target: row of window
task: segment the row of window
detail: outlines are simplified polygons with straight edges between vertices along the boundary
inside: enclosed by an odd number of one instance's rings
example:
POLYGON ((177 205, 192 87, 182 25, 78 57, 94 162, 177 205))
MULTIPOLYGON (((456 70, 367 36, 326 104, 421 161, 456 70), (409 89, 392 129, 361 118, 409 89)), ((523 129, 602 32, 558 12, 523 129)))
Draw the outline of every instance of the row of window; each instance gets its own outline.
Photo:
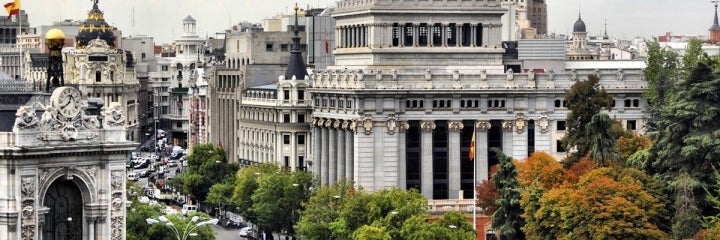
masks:
POLYGON ((454 46, 458 45, 465 46, 469 46, 473 43, 477 46, 482 46, 482 24, 478 24, 474 27, 469 23, 451 23, 444 27, 441 23, 427 24, 429 23, 422 23, 415 25, 412 23, 394 23, 392 27, 392 46, 441 46, 444 44, 447 46, 454 46), (472 32, 475 27, 474 37, 472 32), (473 42, 473 37, 475 38, 473 42))
MULTIPOLYGON (((280 51, 282 52, 286 52, 292 50, 292 44, 289 44, 284 43, 280 44, 280 51)), ((269 43, 266 43, 266 51, 269 52, 273 52, 275 48, 275 44, 271 42, 267 42, 269 43)), ((307 47, 307 45, 305 44, 301 44, 300 46, 300 50, 304 52, 306 51, 307 47)))
POLYGON ((352 105, 352 100, 335 99, 335 98, 330 99, 322 98, 324 99, 316 98, 314 100, 314 106, 317 107, 327 107, 348 108, 352 108, 353 104, 352 105))
MULTIPOLYGON (((406 109, 424 109, 424 100, 418 100, 406 100, 406 109)), ((432 100, 432 104, 433 108, 452 108, 452 100, 432 100)), ((461 108, 479 108, 479 100, 463 100, 465 99, 459 101, 461 108)), ((489 108, 505 108, 505 100, 492 99, 487 101, 489 108)))
MULTIPOLYGON (((305 140, 305 135, 299 134, 301 135, 297 135, 297 144, 300 145, 304 145, 306 141, 305 140)), ((290 144, 290 139, 291 135, 289 134, 284 134, 283 137, 283 144, 287 145, 290 144)))

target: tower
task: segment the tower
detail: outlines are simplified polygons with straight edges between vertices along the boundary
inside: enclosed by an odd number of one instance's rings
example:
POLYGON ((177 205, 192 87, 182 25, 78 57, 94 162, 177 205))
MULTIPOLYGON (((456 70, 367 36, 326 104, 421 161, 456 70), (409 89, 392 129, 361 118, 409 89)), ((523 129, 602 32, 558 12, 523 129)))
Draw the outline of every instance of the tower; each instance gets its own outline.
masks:
POLYGON ((64 86, 63 69, 63 62, 61 53, 65 38, 64 34, 61 30, 57 29, 50 29, 46 34, 46 45, 49 50, 48 62, 47 71, 46 92, 50 92, 50 90, 60 86, 64 86))
POLYGON ((289 60, 287 69, 285 75, 285 79, 288 80, 295 78, 298 80, 305 80, 308 74, 301 54, 302 52, 300 48, 300 38, 298 35, 299 31, 298 22, 298 6, 296 5, 294 9, 295 11, 295 24, 293 29, 294 35, 292 38, 293 45, 291 51, 291 55, 289 60))
POLYGON ((714 4, 715 12, 713 24, 710 28, 709 30, 710 34, 710 41, 714 43, 720 42, 720 26, 718 22, 718 15, 717 10, 719 1, 717 0, 713 0, 712 3, 714 4))

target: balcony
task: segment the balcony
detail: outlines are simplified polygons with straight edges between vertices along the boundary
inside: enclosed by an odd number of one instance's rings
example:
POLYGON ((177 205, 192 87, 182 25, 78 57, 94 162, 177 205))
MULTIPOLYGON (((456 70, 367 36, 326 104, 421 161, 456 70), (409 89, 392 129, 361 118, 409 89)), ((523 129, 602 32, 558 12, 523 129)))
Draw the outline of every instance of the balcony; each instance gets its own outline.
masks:
MULTIPOLYGON (((447 199, 445 200, 428 200, 428 209, 431 214, 442 214, 446 212, 455 211, 465 212, 468 213, 472 213, 473 209, 473 205, 474 199, 447 199)), ((484 210, 477 209, 477 214, 484 214, 484 210)))
POLYGON ((172 93, 177 94, 187 94, 189 89, 190 88, 177 87, 172 89, 172 93))

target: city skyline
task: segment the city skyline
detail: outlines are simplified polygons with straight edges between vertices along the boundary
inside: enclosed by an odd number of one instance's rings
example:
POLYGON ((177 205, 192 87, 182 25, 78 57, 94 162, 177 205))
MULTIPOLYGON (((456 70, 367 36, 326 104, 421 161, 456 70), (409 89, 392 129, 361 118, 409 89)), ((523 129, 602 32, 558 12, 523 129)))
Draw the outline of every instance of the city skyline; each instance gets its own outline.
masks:
MULTIPOLYGON (((198 35, 212 37, 215 32, 220 32, 241 21, 248 21, 258 23, 279 13, 289 13, 296 1, 301 8, 334 6, 335 0, 272 1, 263 3, 257 0, 236 1, 232 0, 216 0, 209 4, 199 0, 178 0, 174 1, 162 0, 102 0, 99 4, 105 15, 106 21, 123 32, 123 36, 138 35, 146 35, 154 37, 157 44, 171 43, 182 34, 181 21, 189 14, 198 21, 198 35)), ((710 1, 700 1, 682 2, 666 0, 641 0, 637 1, 621 0, 593 1, 567 0, 552 0, 547 2, 548 8, 548 32, 570 35, 579 10, 588 28, 589 35, 599 35, 603 33, 605 20, 607 20, 608 32, 613 37, 625 39, 662 35, 666 32, 672 32, 677 34, 706 35, 713 19, 713 7, 710 1)), ((25 0, 22 7, 30 16, 30 26, 50 25, 52 22, 67 19, 84 20, 92 5, 91 1, 83 0, 59 1, 39 1, 25 0)))

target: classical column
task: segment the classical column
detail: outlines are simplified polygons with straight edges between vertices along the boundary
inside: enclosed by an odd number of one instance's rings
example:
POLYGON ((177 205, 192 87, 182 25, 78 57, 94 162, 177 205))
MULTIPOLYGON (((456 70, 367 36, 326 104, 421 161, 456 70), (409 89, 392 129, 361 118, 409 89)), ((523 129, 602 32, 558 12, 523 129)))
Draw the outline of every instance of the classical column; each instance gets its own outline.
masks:
POLYGON ((462 24, 457 24, 455 25, 456 31, 456 47, 458 47, 462 46, 462 34, 461 36, 462 30, 462 24))
POLYGON ((405 24, 399 24, 399 33, 400 31, 399 45, 400 47, 404 47, 406 33, 404 32, 406 31, 405 24))
POLYGON ((476 147, 476 158, 475 163, 476 174, 475 179, 476 177, 475 183, 484 180, 489 180, 489 172, 488 145, 488 132, 491 127, 490 121, 475 121, 476 147))
POLYGON ((414 24, 416 23, 412 24, 413 34, 413 46, 418 46, 419 44, 419 24, 414 24))
POLYGON ((472 24, 471 22, 470 27, 470 41, 471 47, 475 47, 476 45, 476 30, 477 24, 472 24))
POLYGON ((343 124, 348 123, 348 130, 345 135, 345 149, 346 147, 345 154, 346 154, 345 158, 346 164, 345 162, 346 170, 345 168, 346 173, 345 174, 346 178, 350 180, 354 180, 354 144, 353 140, 354 136, 354 129, 350 126, 354 125, 349 121, 347 121, 343 124))
POLYGON ((461 179, 460 149, 460 133, 464 126, 462 121, 448 121, 448 127, 449 133, 448 138, 449 156, 448 183, 449 199, 459 199, 459 195, 461 179))
MULTIPOLYGON (((295 132, 290 132, 291 139, 290 140, 291 149, 290 153, 288 157, 288 165, 287 167, 293 171, 297 170, 296 169, 297 143, 297 133, 295 132)), ((263 159, 265 159, 267 163, 270 160, 266 149, 263 149, 263 159)), ((282 151, 276 151, 277 154, 281 154, 282 151)))
POLYGON ((88 240, 94 240, 95 238, 95 223, 96 217, 88 217, 86 218, 87 222, 88 236, 88 240))
POLYGON ((337 160, 338 162, 337 155, 337 129, 333 128, 332 126, 328 126, 329 130, 328 129, 329 135, 328 141, 329 147, 329 166, 328 170, 329 172, 328 176, 329 184, 335 184, 337 175, 337 160))
MULTIPOLYGON (((404 149, 398 152, 398 162, 399 160, 398 167, 399 165, 398 172, 398 188, 403 189, 407 189, 407 167, 406 152, 404 149)), ((398 124, 398 136, 399 140, 398 142, 398 146, 406 146, 406 140, 407 130, 409 129, 409 125, 407 121, 399 121, 398 124)))
POLYGON ((432 135, 434 130, 436 126, 434 121, 423 121, 421 125, 422 132, 421 135, 421 193, 428 199, 433 199, 433 148, 432 150, 433 145, 432 141, 433 137, 432 135))
POLYGON ((428 33, 426 37, 427 37, 428 47, 432 47, 434 43, 433 41, 434 29, 434 23, 428 23, 427 28, 427 33, 428 33))
MULTIPOLYGON (((322 147, 321 160, 321 183, 324 184, 328 184, 329 182, 329 177, 328 172, 330 159, 329 161, 329 155, 328 128, 323 126, 321 130, 321 143, 322 147)), ((330 120, 321 120, 320 124, 323 124, 330 120)))
MULTIPOLYGON (((345 149, 346 151, 345 142, 345 130, 341 128, 337 128, 337 146, 338 144, 337 151, 337 164, 338 162, 337 171, 337 179, 342 179, 346 178, 345 172, 346 164, 345 165, 346 159, 345 161, 346 156, 345 149)), ((340 121, 339 119, 338 122, 340 121)))
POLYGON ((502 151, 508 156, 512 156, 513 152, 513 133, 514 121, 512 120, 503 120, 502 123, 502 130, 503 134, 502 139, 502 151))

